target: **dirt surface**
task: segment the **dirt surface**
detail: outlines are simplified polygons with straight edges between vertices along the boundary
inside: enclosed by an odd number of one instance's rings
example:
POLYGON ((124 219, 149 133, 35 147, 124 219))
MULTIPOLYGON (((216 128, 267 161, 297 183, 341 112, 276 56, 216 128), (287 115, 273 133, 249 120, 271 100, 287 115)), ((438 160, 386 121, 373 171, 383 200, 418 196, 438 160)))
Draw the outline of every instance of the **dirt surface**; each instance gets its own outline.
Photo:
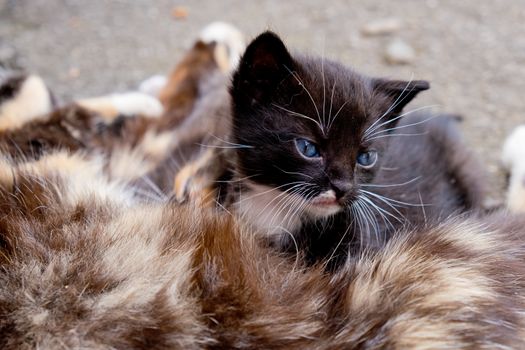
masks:
POLYGON ((198 1, 138 0, 130 1, 0 0, 0 60, 9 60, 43 76, 62 102, 75 97, 89 96, 132 89, 143 79, 155 74, 168 72, 192 42, 202 27, 215 20, 227 21, 239 27, 250 38, 267 27, 281 34, 290 47, 339 60, 369 74, 408 79, 412 77, 431 80, 433 88, 417 99, 413 106, 439 105, 436 110, 461 114, 465 117, 462 127, 468 143, 479 155, 490 174, 493 201, 501 201, 504 178, 499 168, 499 154, 503 138, 517 125, 525 122, 525 2, 521 0, 466 0, 462 1, 414 0, 395 1, 383 0, 351 1, 347 0, 317 1, 198 1), (386 63, 385 52, 390 43, 399 38, 414 49, 415 55, 411 63, 403 65, 386 63), (383 35, 365 36, 361 29, 372 22, 392 17, 401 23, 401 29, 383 35))

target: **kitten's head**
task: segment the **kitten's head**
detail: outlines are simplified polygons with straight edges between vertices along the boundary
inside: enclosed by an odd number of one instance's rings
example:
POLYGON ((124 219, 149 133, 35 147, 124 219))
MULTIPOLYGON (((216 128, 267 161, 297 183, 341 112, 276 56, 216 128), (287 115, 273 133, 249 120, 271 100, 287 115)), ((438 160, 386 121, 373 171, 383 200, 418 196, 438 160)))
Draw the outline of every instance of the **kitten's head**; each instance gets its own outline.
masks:
POLYGON ((290 54, 281 40, 274 33, 266 32, 257 37, 248 47, 233 78, 231 91, 233 103, 233 140, 237 145, 237 171, 241 177, 249 177, 247 184, 259 190, 274 189, 284 192, 301 207, 300 211, 313 218, 327 217, 340 211, 355 199, 361 185, 371 181, 380 166, 387 139, 387 129, 393 128, 404 106, 421 91, 430 88, 426 81, 400 81, 370 78, 359 74, 337 63, 324 59, 290 54))

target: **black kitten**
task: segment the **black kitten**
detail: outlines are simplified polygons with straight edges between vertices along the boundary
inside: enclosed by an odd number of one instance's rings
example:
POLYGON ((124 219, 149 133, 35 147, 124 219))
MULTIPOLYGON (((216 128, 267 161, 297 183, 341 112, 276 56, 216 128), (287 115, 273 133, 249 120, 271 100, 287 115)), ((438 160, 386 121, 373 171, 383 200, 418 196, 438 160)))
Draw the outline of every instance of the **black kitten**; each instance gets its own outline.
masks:
MULTIPOLYGON (((379 241, 407 222, 405 214, 410 214, 412 203, 388 195, 388 169, 395 169, 392 165, 399 158, 398 174, 391 179, 417 178, 421 186, 433 186, 432 181, 421 180, 420 167, 405 168, 408 158, 388 151, 389 138, 397 132, 396 122, 403 116, 402 110, 418 93, 429 88, 427 81, 400 81, 366 77, 337 63, 329 60, 290 54, 281 40, 274 33, 266 32, 257 37, 248 47, 233 78, 231 93, 233 104, 231 146, 236 148, 230 192, 234 194, 233 204, 237 211, 259 230, 269 234, 279 246, 290 250, 301 248, 312 262, 322 258, 338 256, 340 261, 351 248, 373 238, 379 241), (398 207, 404 204, 408 205, 404 215, 398 207), (384 185, 373 182, 379 177, 384 185)), ((422 192, 417 202, 413 203, 417 214, 410 216, 414 223, 428 221, 423 207, 436 199, 422 192)), ((442 161, 435 163, 438 181, 449 182, 446 155, 433 153, 432 157, 441 157, 442 161)), ((430 135, 402 143, 406 147, 425 151, 430 135)), ((457 206, 453 206, 440 210, 441 215, 428 214, 433 218, 463 210, 467 207, 459 202, 457 206)), ((416 152, 416 159, 434 163, 427 154, 416 152)), ((405 152, 398 144, 395 152, 405 152)), ((398 128, 415 128, 410 124, 398 128)), ((445 191, 441 194, 446 197, 451 194, 445 191)), ((391 192, 398 195, 399 188, 391 192)))

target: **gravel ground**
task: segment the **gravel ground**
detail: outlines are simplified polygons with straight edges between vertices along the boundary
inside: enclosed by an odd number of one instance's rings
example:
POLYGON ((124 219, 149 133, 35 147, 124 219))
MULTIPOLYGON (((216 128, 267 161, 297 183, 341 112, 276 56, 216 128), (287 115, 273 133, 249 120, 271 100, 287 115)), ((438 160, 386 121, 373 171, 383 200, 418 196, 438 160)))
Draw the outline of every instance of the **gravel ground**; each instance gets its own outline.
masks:
POLYGON ((233 23, 250 37, 267 28, 279 32, 291 47, 339 60, 369 74, 408 79, 412 77, 431 80, 433 88, 415 101, 414 106, 439 105, 438 110, 457 113, 465 117, 462 128, 469 144, 476 150, 491 176, 492 200, 501 201, 504 178, 499 168, 499 153, 502 141, 511 129, 525 120, 525 2, 521 0, 442 0, 369 0, 365 1, 333 0, 324 4, 319 1, 200 1, 136 0, 132 1, 0 0, 0 59, 10 60, 28 70, 42 75, 60 99, 66 101, 74 97, 90 96, 132 89, 143 79, 154 74, 168 72, 190 45, 201 28, 212 21, 221 20, 233 23), (390 44, 400 39, 413 48, 415 55, 409 64, 401 65, 387 63, 385 52, 390 44), (393 18, 401 22, 401 29, 383 35, 367 36, 362 33, 362 28, 374 21, 393 18))

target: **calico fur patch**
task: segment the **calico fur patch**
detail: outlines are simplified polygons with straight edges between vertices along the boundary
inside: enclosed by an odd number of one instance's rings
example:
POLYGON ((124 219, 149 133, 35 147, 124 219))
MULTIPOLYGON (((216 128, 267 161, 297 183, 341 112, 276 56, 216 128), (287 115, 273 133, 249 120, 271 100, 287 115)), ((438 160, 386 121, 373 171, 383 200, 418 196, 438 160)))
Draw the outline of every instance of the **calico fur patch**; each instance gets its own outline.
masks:
POLYGON ((523 218, 496 215, 482 220, 448 221, 437 227, 395 235, 382 252, 365 253, 348 261, 338 273, 326 275, 322 266, 306 268, 297 260, 291 260, 262 245, 254 235, 227 214, 171 204, 143 204, 131 201, 127 188, 106 179, 99 162, 82 156, 59 153, 21 164, 12 164, 6 160, 11 178, 2 177, 0 185, 0 283, 0 346, 4 349, 54 348, 62 346, 71 348, 192 349, 230 348, 321 349, 421 349, 520 348, 524 334, 524 272, 523 218))

